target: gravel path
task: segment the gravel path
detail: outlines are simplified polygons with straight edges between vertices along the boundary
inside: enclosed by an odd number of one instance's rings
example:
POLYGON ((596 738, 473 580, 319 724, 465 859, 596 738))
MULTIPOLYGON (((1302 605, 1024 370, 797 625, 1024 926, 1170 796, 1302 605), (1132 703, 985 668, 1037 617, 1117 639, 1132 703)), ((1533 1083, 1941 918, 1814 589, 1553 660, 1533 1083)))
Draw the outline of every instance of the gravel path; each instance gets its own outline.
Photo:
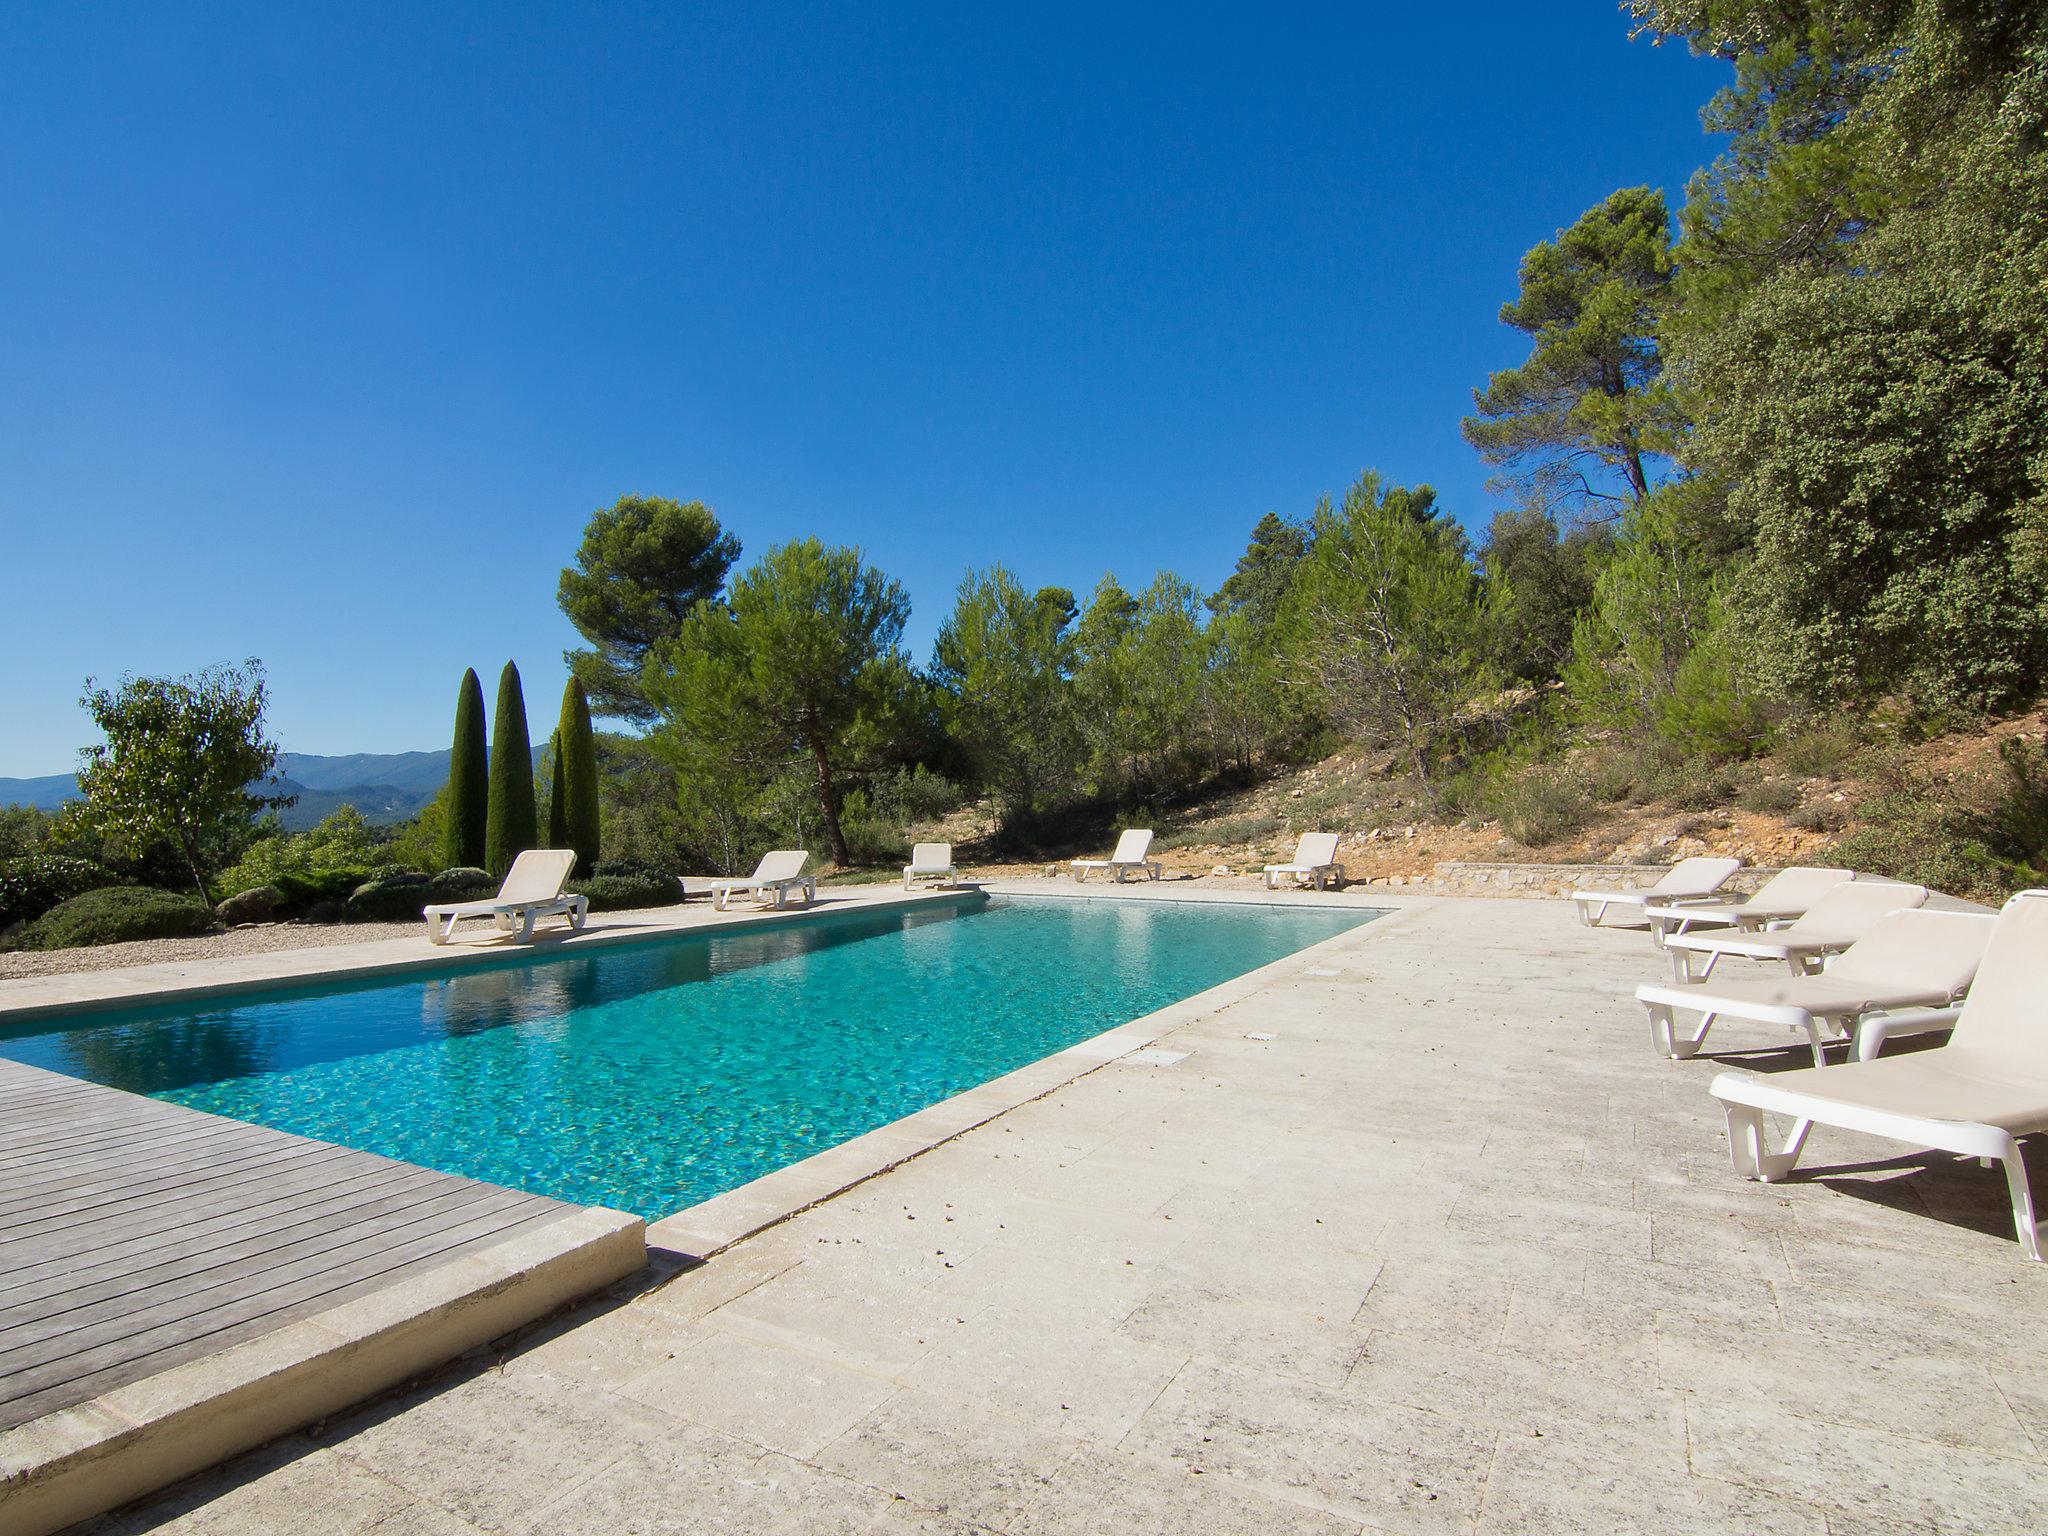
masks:
POLYGON ((259 953, 364 943, 421 933, 421 923, 417 922, 321 925, 283 923, 246 927, 201 937, 134 941, 62 950, 0 953, 0 979, 73 973, 163 962, 226 958, 259 953))

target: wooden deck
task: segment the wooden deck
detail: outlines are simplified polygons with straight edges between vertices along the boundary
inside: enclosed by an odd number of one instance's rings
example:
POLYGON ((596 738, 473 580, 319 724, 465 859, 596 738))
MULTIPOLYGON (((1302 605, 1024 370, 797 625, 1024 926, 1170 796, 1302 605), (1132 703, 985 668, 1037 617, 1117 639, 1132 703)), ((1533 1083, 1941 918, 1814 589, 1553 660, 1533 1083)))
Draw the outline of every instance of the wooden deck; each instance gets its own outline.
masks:
POLYGON ((0 1431, 254 1335, 576 1209, 561 1203, 156 1101, 0 1059, 0 1431))

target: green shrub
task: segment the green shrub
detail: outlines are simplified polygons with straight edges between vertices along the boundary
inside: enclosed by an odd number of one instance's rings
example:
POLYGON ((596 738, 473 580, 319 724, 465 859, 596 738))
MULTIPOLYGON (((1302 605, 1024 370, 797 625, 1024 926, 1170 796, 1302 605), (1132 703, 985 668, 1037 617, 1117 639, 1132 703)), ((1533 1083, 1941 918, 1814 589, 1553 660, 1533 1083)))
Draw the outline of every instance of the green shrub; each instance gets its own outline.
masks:
POLYGON ((1746 809, 1756 813, 1780 817, 1788 816, 1798 808, 1803 798, 1798 784, 1787 778, 1761 780, 1741 790, 1737 796, 1737 803, 1746 809))
POLYGON ((2039 884, 2048 868, 2048 849, 2034 839, 2048 834, 2048 787, 2043 786, 2041 761, 2023 744, 2008 743, 2001 749, 1999 771, 1941 779, 1896 763, 1881 766, 1879 791, 1858 807, 1860 825, 1835 845, 1833 856, 1849 866, 1922 884, 1962 897, 1997 903, 2020 887, 2039 884))
POLYGON ((1600 804, 1614 804, 1629 801, 1638 794, 1644 777, 1639 762, 1629 754, 1613 751, 1600 751, 1588 755, 1580 768, 1582 785, 1591 799, 1600 804))
POLYGON ((277 886, 259 885, 229 896, 216 904, 216 914, 222 922, 231 925, 272 921, 279 915, 284 903, 284 894, 277 886))
POLYGON ((1778 766, 1785 772, 1808 778, 1833 778, 1855 759, 1865 746, 1861 730, 1853 718, 1842 714, 1807 721, 1785 731, 1775 745, 1774 754, 1778 766))
POLYGON ((1579 777, 1567 769, 1536 768, 1507 783, 1498 793, 1495 809, 1506 834, 1531 849, 1558 843, 1588 825, 1594 819, 1594 806, 1579 777))
POLYGON ((645 866, 608 861, 599 863, 596 873, 572 883, 569 889, 588 898, 591 911, 613 911, 673 905, 683 900, 682 885, 676 877, 645 866))
POLYGON ((1200 833, 1202 841, 1223 845, 1259 845, 1279 837, 1286 829, 1286 821, 1278 814, 1260 813, 1227 818, 1214 824, 1200 833))
POLYGON ((344 903, 351 892, 368 878, 369 872, 361 868, 344 868, 279 874, 265 883, 275 886, 284 895, 279 914, 290 917, 310 916, 312 908, 331 903, 344 903))
POLYGON ((495 893, 501 884, 484 869, 479 867, 457 867, 440 871, 428 879, 426 900, 433 903, 448 903, 478 899, 495 893))
POLYGON ((196 936, 214 931, 218 925, 213 913, 195 898, 149 887, 110 886, 94 889, 63 902, 28 924, 18 937, 19 948, 48 950, 135 940, 196 936))
POLYGON ((1795 810, 1786 819, 1788 825, 1797 829, 1825 833, 1839 832, 1846 826, 1848 818, 1842 806, 1830 800, 1822 800, 1795 810))
POLYGON ((92 890, 126 884, 122 877, 92 860, 53 854, 30 854, 0 862, 0 928, 38 917, 66 900, 92 890))
POLYGON ((387 871, 381 874, 373 872, 372 877, 350 893, 346 905, 346 920, 352 922, 392 922, 419 919, 422 909, 429 901, 429 877, 414 871, 387 871))
POLYGON ((1722 808, 1733 801, 1744 784, 1745 776, 1732 765, 1718 765, 1691 760, 1678 763, 1666 770, 1656 787, 1659 793, 1677 809, 1689 811, 1702 811, 1722 808))

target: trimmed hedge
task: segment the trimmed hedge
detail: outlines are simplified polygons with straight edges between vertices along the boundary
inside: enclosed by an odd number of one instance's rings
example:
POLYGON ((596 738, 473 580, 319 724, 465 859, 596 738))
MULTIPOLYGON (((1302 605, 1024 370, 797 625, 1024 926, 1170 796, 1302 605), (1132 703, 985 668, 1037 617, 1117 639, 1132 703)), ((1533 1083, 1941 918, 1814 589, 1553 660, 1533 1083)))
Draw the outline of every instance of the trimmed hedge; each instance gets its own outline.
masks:
POLYGON ((650 866, 624 861, 602 861, 591 875, 569 883, 567 890, 587 896, 592 911, 616 911, 678 904, 684 899, 680 879, 650 866))
POLYGON ((29 854, 0 863, 0 929, 18 922, 37 918, 63 902, 92 890, 129 884, 124 877, 91 860, 54 854, 29 854))
POLYGON ((428 902, 445 903, 478 899, 495 894, 501 884, 480 867, 456 867, 443 870, 431 876, 428 882, 428 902))
POLYGON ((314 910, 335 903, 343 903, 353 891, 370 877, 370 872, 359 868, 349 868, 277 875, 271 882, 284 896, 279 911, 281 915, 304 918, 309 921, 334 920, 314 918, 314 910))
POLYGON ((20 948, 49 950, 136 940, 197 936, 215 931, 219 926, 214 914, 195 898, 149 887, 110 886, 92 890, 61 903, 25 926, 18 940, 20 948))
POLYGON ((356 888, 346 902, 346 920, 352 922, 393 922, 420 919, 422 907, 429 903, 429 877, 416 871, 406 871, 371 879, 356 888))

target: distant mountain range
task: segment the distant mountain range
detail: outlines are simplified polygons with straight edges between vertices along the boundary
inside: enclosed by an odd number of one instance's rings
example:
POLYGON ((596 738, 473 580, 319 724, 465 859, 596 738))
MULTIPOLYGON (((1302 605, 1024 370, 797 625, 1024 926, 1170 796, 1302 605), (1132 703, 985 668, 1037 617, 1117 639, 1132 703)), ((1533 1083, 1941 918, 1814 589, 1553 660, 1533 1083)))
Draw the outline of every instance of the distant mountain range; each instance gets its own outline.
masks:
MULTIPOLYGON (((406 820, 432 799, 448 779, 450 751, 331 755, 281 753, 278 766, 283 783, 269 792, 298 795, 297 803, 279 813, 283 825, 290 830, 309 829, 344 804, 353 805, 368 821, 381 825, 406 820)), ((0 805, 26 805, 52 811, 78 796, 77 781, 72 773, 31 778, 0 778, 0 805)))

